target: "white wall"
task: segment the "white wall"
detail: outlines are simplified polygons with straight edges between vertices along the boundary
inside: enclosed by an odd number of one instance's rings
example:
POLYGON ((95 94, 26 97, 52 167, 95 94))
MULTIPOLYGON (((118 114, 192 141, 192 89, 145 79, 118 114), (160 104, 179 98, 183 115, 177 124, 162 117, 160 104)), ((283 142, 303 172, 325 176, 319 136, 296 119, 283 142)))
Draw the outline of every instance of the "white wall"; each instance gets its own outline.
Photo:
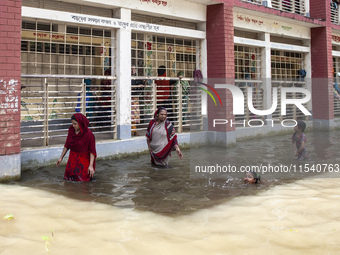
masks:
POLYGON ((280 20, 272 19, 261 17, 246 13, 235 12, 233 13, 234 17, 233 20, 235 28, 250 30, 256 32, 265 32, 276 35, 280 35, 290 37, 302 39, 310 39, 310 28, 301 26, 302 25, 297 25, 293 23, 285 22, 280 20))
POLYGON ((204 31, 202 31, 173 27, 160 25, 156 25, 140 22, 131 22, 131 20, 123 17, 121 19, 105 18, 97 16, 74 13, 50 10, 28 7, 22 7, 22 17, 42 19, 53 21, 57 21, 62 22, 79 24, 86 25, 91 25, 101 27, 114 28, 146 32, 151 33, 155 33, 167 35, 173 35, 190 38, 203 39, 206 37, 204 31))
POLYGON ((100 7, 113 8, 119 7, 129 9, 136 12, 145 12, 149 13, 154 16, 169 17, 175 17, 181 19, 196 21, 206 21, 206 6, 202 4, 192 2, 183 0, 166 0, 162 1, 146 0, 64 0, 64 2, 68 2, 82 5, 87 5, 100 7))

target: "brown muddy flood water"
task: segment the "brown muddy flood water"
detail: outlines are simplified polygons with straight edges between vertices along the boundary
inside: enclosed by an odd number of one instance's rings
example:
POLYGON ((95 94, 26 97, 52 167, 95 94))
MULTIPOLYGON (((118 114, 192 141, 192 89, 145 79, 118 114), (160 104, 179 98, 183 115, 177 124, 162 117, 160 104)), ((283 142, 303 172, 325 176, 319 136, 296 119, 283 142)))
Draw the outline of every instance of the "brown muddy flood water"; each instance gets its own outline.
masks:
POLYGON ((170 161, 170 167, 165 169, 151 167, 149 156, 145 155, 117 160, 98 160, 94 182, 86 183, 74 183, 63 180, 64 167, 45 167, 24 172, 20 181, 0 185, 0 254, 167 254, 339 254, 340 242, 340 195, 339 182, 340 172, 326 173, 307 172, 275 173, 261 173, 263 182, 258 185, 247 185, 243 183, 243 173, 194 173, 194 167, 208 165, 231 165, 237 167, 250 165, 294 165, 298 169, 305 164, 340 164, 340 130, 331 132, 307 132, 307 147, 309 151, 309 160, 300 163, 292 157, 291 135, 285 135, 238 142, 236 147, 227 149, 211 147, 202 147, 184 150, 184 159, 180 162, 174 154, 170 161), (10 213, 15 217, 9 221, 2 218, 10 213))

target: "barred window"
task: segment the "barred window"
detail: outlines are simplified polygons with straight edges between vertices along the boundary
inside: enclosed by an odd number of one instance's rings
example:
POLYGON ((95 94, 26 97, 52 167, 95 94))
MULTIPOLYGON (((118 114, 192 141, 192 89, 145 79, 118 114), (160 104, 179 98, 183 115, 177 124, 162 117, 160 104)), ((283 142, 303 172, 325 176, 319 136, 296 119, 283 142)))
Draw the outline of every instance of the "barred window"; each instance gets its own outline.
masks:
POLYGON ((235 79, 240 80, 251 80, 260 79, 261 77, 261 61, 260 48, 251 47, 245 46, 241 46, 236 45, 234 46, 235 72, 235 79))
POLYGON ((273 80, 286 81, 293 81, 299 79, 300 70, 304 69, 304 55, 303 53, 293 52, 282 51, 276 50, 272 50, 271 53, 271 72, 272 78, 273 80))
POLYGON ((305 1, 306 0, 272 0, 272 8, 283 11, 288 12, 305 15, 306 14, 305 1))
POLYGON ((334 107, 334 116, 338 118, 340 117, 340 88, 339 90, 340 79, 339 74, 340 76, 340 57, 333 57, 333 74, 334 80, 333 89, 334 107))
POLYGON ((159 66, 165 66, 167 77, 177 77, 179 71, 184 71, 184 77, 191 78, 193 77, 193 71, 200 68, 200 47, 196 40, 192 39, 169 37, 168 36, 152 35, 140 33, 132 33, 132 48, 131 52, 132 60, 131 58, 132 65, 135 65, 137 69, 137 74, 140 76, 157 76, 157 70, 159 66))
POLYGON ((249 2, 255 4, 262 5, 262 0, 242 0, 240 1, 249 2))
POLYGON ((23 74, 47 74, 70 75, 104 75, 106 70, 111 67, 111 40, 114 40, 111 35, 111 31, 106 29, 91 27, 72 26, 64 24, 47 23, 41 23, 36 20, 35 22, 27 21, 22 21, 22 41, 21 45, 22 71, 23 74))
POLYGON ((22 62, 21 117, 21 138, 23 147, 59 144, 63 144, 70 122, 70 117, 76 112, 81 112, 86 115, 91 124, 90 128, 96 135, 96 139, 101 140, 116 138, 116 90, 114 78, 107 79, 103 76, 110 76, 115 71, 111 59, 115 39, 111 34, 111 30, 89 26, 89 27, 76 26, 72 24, 65 24, 47 23, 36 20, 22 22, 21 58, 22 62), (50 78, 49 75, 56 75, 50 78))
MULTIPOLYGON (((261 87, 261 82, 259 81, 261 78, 261 61, 260 48, 254 47, 234 45, 234 49, 235 71, 235 85, 239 87, 243 92, 246 98, 248 92, 247 88, 249 87, 253 88, 252 91, 252 101, 255 108, 259 110, 263 109, 263 90, 261 87), (255 82, 256 79, 259 82, 255 82)), ((245 106, 246 111, 244 115, 239 115, 235 116, 235 121, 241 121, 245 120, 248 121, 251 119, 263 119, 263 116, 257 116, 253 115, 249 112, 248 107, 245 106)), ((246 101, 244 105, 246 106, 246 101)))

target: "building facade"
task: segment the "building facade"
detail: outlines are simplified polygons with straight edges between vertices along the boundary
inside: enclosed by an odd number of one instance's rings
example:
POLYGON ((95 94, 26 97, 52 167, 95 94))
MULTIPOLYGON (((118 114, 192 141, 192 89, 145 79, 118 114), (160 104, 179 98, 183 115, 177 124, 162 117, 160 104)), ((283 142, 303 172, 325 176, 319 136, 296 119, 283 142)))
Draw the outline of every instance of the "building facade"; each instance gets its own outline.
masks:
POLYGON ((185 133, 203 130, 214 134, 215 140, 227 144, 236 142, 237 128, 249 128, 256 123, 269 124, 268 120, 279 122, 298 119, 311 120, 316 128, 331 128, 337 125, 336 119, 340 113, 340 97, 334 88, 340 76, 340 47, 339 12, 337 4, 324 0, 235 0, 231 1, 193 0, 189 1, 171 0, 164 1, 156 0, 107 1, 101 0, 76 1, 34 0, 3 0, 1 7, 0 114, 0 160, 5 167, 0 172, 0 179, 20 177, 21 149, 46 148, 52 145, 61 146, 66 138, 70 118, 74 112, 83 112, 89 119, 97 140, 112 141, 129 139, 133 136, 143 134, 157 107, 164 106, 168 109, 170 119, 180 133, 185 133), (263 110, 271 108, 274 94, 278 98, 303 99, 300 92, 281 94, 284 88, 306 88, 312 92, 312 99, 303 105, 313 115, 307 116, 296 106, 288 105, 284 116, 280 104, 272 114, 264 116, 253 114, 247 106, 242 114, 233 116, 233 100, 230 91, 220 88, 210 90, 216 84, 231 84, 239 88, 246 98, 251 98, 254 109, 263 110), (214 119, 228 120, 226 125, 215 125, 214 119), (220 100, 214 100, 217 94, 220 100))

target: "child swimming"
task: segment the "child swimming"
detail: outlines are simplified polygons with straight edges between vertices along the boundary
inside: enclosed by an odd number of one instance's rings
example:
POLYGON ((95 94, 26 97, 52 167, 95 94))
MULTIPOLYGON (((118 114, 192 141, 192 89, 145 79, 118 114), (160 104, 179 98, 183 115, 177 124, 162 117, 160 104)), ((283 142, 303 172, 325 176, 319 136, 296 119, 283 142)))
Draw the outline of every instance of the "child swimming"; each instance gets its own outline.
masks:
POLYGON ((247 184, 256 184, 260 182, 261 182, 260 177, 261 176, 257 173, 252 171, 250 172, 246 172, 244 176, 244 182, 247 184))
POLYGON ((298 158, 299 160, 303 160, 307 158, 308 154, 308 151, 305 145, 306 141, 306 137, 304 133, 303 133, 306 127, 306 125, 304 121, 298 121, 296 126, 294 127, 294 131, 295 131, 292 137, 292 144, 294 151, 294 156, 298 158), (295 143, 296 145, 296 146, 294 145, 295 143))

